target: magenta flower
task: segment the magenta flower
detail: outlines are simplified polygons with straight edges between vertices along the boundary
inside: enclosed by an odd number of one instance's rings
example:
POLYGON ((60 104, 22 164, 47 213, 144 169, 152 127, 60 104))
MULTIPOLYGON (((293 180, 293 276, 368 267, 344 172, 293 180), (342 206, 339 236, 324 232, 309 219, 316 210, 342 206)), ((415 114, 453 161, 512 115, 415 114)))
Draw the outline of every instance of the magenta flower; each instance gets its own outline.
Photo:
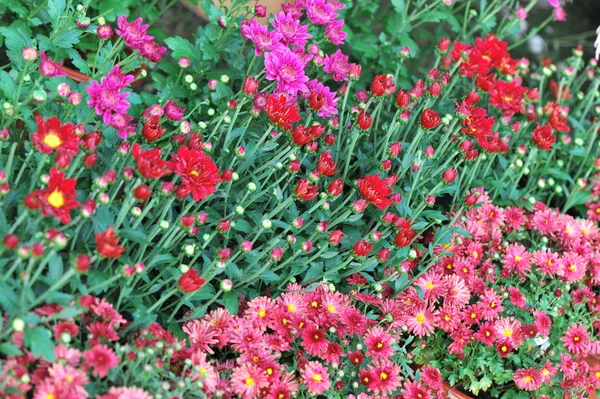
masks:
POLYGON ((325 30, 326 37, 331 43, 337 46, 344 44, 345 39, 347 35, 343 30, 344 20, 335 20, 329 24, 325 30))
POLYGON ((266 53, 264 63, 266 71, 266 80, 277 81, 277 89, 284 92, 294 95, 299 91, 306 91, 306 85, 308 78, 304 72, 305 65, 299 58, 299 57, 287 48, 283 47, 280 49, 270 53, 266 53))
POLYGON ((553 8, 557 8, 560 7, 560 1, 558 0, 548 0, 549 6, 550 4, 553 8))
POLYGON ((132 22, 128 22, 126 15, 121 15, 117 21, 118 29, 115 30, 116 34, 122 37, 127 45, 133 49, 139 49, 147 42, 151 42, 154 38, 146 34, 149 26, 146 24, 142 24, 142 18, 138 18, 132 22))
POLYGON ((307 0, 305 4, 306 12, 308 17, 310 21, 316 25, 327 25, 334 21, 339 15, 335 12, 337 8, 328 2, 324 0, 307 0))
POLYGON ((67 74, 61 70, 62 63, 58 62, 55 62, 51 59, 47 57, 44 51, 41 51, 40 56, 41 56, 40 67, 40 73, 44 76, 48 77, 63 76, 67 74))
POLYGON ((323 118, 328 118, 338 113, 336 106, 339 98, 335 96, 337 92, 332 92, 329 88, 317 80, 315 79, 308 82, 307 86, 309 91, 302 96, 308 100, 310 106, 313 110, 317 111, 317 115, 323 118))
POLYGON ((556 21, 563 22, 567 20, 567 14, 565 10, 561 7, 560 6, 554 9, 554 17, 556 21))
POLYGON ((138 49, 141 55, 145 58, 152 62, 159 62, 162 58, 162 57, 166 50, 166 48, 161 46, 153 41, 148 41, 143 43, 141 47, 138 49))
POLYGON ((271 21, 275 29, 282 37, 281 41, 284 45, 305 47, 307 40, 313 36, 307 33, 308 26, 300 24, 299 20, 294 18, 292 14, 281 12, 280 11, 272 21, 271 21))
POLYGON ((348 56, 344 55, 339 48, 334 54, 326 56, 324 62, 324 71, 332 75, 335 81, 340 82, 348 80, 349 65, 348 62, 348 56))
POLYGON ((90 97, 88 101, 88 106, 95 109, 97 115, 102 116, 105 124, 110 125, 113 113, 122 114, 127 114, 130 103, 125 100, 130 94, 127 92, 121 92, 133 79, 133 75, 126 75, 120 72, 119 66, 115 66, 112 71, 102 78, 101 82, 93 81, 86 89, 90 97))
POLYGON ((241 34, 244 39, 252 41, 255 46, 255 56, 261 56, 263 51, 270 51, 284 46, 280 43, 282 36, 278 31, 269 31, 267 26, 261 24, 255 19, 246 22, 242 22, 241 27, 241 34))

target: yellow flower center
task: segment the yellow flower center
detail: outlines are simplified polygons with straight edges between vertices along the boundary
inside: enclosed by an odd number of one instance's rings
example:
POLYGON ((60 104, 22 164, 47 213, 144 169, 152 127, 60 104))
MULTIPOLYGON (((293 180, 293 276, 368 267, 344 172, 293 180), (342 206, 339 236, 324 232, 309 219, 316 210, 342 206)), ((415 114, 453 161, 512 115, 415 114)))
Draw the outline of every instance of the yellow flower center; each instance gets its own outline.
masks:
POLYGON ((43 142, 48 146, 52 148, 56 148, 60 146, 62 142, 59 136, 54 133, 49 133, 43 138, 43 142))
POLYGON ((506 352, 508 348, 506 346, 502 346, 501 349, 502 352, 506 352))
POLYGON ((575 264, 570 264, 568 268, 571 272, 577 271, 575 270, 577 269, 575 264))
POLYGON ((581 339, 577 336, 576 336, 572 339, 576 342, 577 342, 581 339))
POLYGON ((199 172, 195 170, 194 170, 190 172, 190 175, 197 176, 195 177, 199 176, 199 172))
POLYGON ((522 259, 523 258, 517 255, 514 257, 514 259, 516 262, 520 262, 522 259))
POLYGON ((46 399, 54 399, 56 398, 54 394, 53 393, 49 393, 46 395, 46 399))
POLYGON ((526 382, 530 382, 532 379, 532 377, 528 375, 524 377, 524 381, 526 382))
POLYGON ((388 376, 385 372, 381 372, 380 374, 380 378, 381 380, 385 380, 389 377, 388 376))
POLYGON ((444 317, 445 321, 449 322, 451 319, 450 315, 446 314, 444 317))
POLYGON ((503 334, 506 337, 511 337, 513 333, 512 329, 504 329, 503 334))
POLYGON ((260 309, 258 312, 258 316, 261 318, 267 317, 266 316, 266 311, 264 309, 260 309))
POLYGON ((201 377, 205 377, 207 373, 207 369, 205 367, 201 366, 200 369, 200 375, 201 377))
POLYGON ((571 234, 573 231, 572 227, 568 226, 569 227, 566 227, 565 231, 567 234, 571 234))
POLYGON ((50 205, 56 208, 59 208, 63 206, 65 202, 64 197, 62 193, 56 189, 49 195, 47 199, 50 205))
POLYGON ((471 318, 474 319, 478 316, 477 315, 475 312, 472 312, 470 315, 471 318))
POLYGON ((296 310, 296 309, 295 305, 291 304, 288 304, 287 306, 287 310, 290 312, 295 312, 296 310))
POLYGON ((247 377, 244 381, 245 385, 251 387, 255 385, 255 382, 253 378, 251 377, 247 377))
POLYGON ((321 382, 322 380, 322 375, 317 373, 313 373, 312 376, 312 380, 315 382, 321 382))
POLYGON ((337 311, 336 307, 335 306, 330 304, 330 305, 327 306, 328 311, 331 313, 336 313, 337 311))
POLYGON ((425 317, 423 314, 418 314, 415 319, 418 323, 424 323, 426 318, 425 317))
POLYGON ((273 369, 272 368, 268 368, 267 370, 267 374, 270 375, 274 374, 273 373, 273 369))
POLYGON ((427 283, 426 288, 427 286, 427 289, 431 290, 435 288, 435 286, 432 282, 428 282, 430 283, 427 283))
POLYGON ((473 257, 476 259, 478 259, 479 256, 478 251, 474 251, 473 253, 473 257))
POLYGON ((543 375, 541 376, 548 376, 550 373, 551 372, 547 369, 543 369, 541 374, 543 375))
POLYGON ((65 379, 69 384, 73 382, 74 378, 73 375, 69 374, 66 374, 65 377, 65 379))
POLYGON ((383 343, 379 342, 377 345, 377 348, 382 348, 383 347, 383 343))
POLYGON ((315 301, 312 301, 311 304, 312 307, 317 307, 318 305, 319 304, 315 301))

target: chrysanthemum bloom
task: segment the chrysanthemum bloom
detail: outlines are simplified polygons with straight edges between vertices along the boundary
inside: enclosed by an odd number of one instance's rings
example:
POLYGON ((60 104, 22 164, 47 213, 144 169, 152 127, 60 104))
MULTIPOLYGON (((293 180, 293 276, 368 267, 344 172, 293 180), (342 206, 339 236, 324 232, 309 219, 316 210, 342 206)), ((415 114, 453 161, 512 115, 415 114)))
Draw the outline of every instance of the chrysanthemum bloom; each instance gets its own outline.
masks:
POLYGON ((343 30, 344 24, 344 20, 335 20, 327 25, 325 31, 325 35, 328 41, 334 45, 339 46, 344 44, 347 34, 343 30))
MULTIPOLYGON (((309 0, 305 2, 306 12, 310 22, 316 25, 327 25, 334 21, 339 15, 339 14, 335 12, 337 9, 332 2, 321 0, 309 0)), ((343 9, 344 5, 339 2, 338 3, 343 9)))
POLYGON ((200 289, 204 284, 206 280, 204 278, 200 277, 198 271, 192 268, 191 267, 188 271, 181 276, 178 282, 178 286, 182 291, 187 293, 194 292, 200 289))
POLYGON ((300 121, 303 118, 298 114, 298 110, 293 103, 288 103, 288 98, 283 94, 276 95, 272 94, 267 97, 267 102, 265 108, 268 117, 275 125, 282 128, 287 131, 291 130, 293 123, 300 121))
POLYGON ((234 392, 242 399, 251 399, 257 397, 261 389, 269 385, 264 372, 260 371, 257 367, 252 364, 245 363, 235 368, 231 376, 231 385, 234 392))
POLYGON ((77 197, 76 189, 76 179, 72 178, 68 179, 64 179, 64 173, 58 171, 56 168, 52 167, 50 171, 50 176, 47 189, 37 190, 27 195, 24 201, 27 208, 34 209, 41 208, 42 216, 52 215, 65 224, 71 221, 70 211, 82 205, 74 199, 77 197))
POLYGON ((349 65, 348 62, 348 56, 344 55, 339 48, 334 54, 330 55, 326 55, 324 62, 324 66, 323 70, 327 73, 331 74, 334 80, 338 82, 342 82, 348 80, 349 65))
POLYGON ((531 255, 524 246, 520 245, 512 245, 507 248, 504 258, 503 258, 502 262, 506 269, 510 271, 515 270, 521 274, 527 273, 531 267, 531 255))
POLYGON ((572 283, 581 280, 585 276, 586 270, 586 262, 584 258, 580 255, 574 252, 565 252, 560 261, 563 271, 565 280, 572 283))
POLYGON ((368 115, 363 108, 362 110, 361 108, 359 115, 357 119, 357 125, 360 130, 366 131, 371 127, 373 119, 372 120, 372 115, 368 115))
POLYGON ((122 37, 127 45, 133 49, 140 49, 144 43, 151 41, 155 38, 146 34, 149 26, 146 24, 142 24, 142 17, 138 18, 132 22, 128 22, 126 15, 121 15, 117 20, 118 28, 115 30, 116 34, 122 37))
POLYGON ((411 315, 406 317, 405 320, 406 325, 413 333, 419 337, 428 336, 433 332, 435 327, 433 314, 430 309, 425 306, 426 305, 421 305, 414 310, 411 315))
POLYGON ((121 92, 121 90, 129 85, 134 79, 133 75, 121 73, 119 65, 115 65, 112 71, 102 78, 100 83, 94 80, 86 89, 90 97, 88 101, 88 106, 95 109, 97 115, 102 116, 105 124, 110 124, 113 113, 122 114, 127 114, 130 103, 125 100, 131 94, 127 92, 121 92))
POLYGON ((137 143, 133 145, 132 154, 137 163, 138 172, 146 179, 157 179, 167 174, 171 173, 171 171, 168 167, 168 162, 163 160, 160 158, 162 150, 161 148, 156 148, 148 150, 142 150, 141 146, 137 143))
POLYGON ((405 399, 431 399, 432 396, 429 390, 422 385, 422 382, 407 381, 404 385, 402 390, 402 394, 405 399))
POLYGON ((69 164, 72 157, 78 153, 79 147, 82 143, 77 135, 74 133, 75 127, 72 123, 61 124, 60 120, 55 116, 45 121, 41 116, 36 115, 37 131, 32 134, 32 143, 40 153, 46 154, 57 153, 57 166, 64 168, 69 164))
POLYGON ((97 248, 98 253, 103 256, 109 258, 117 258, 121 256, 126 249, 126 248, 118 245, 119 238, 115 233, 112 226, 110 226, 107 231, 100 233, 96 233, 95 237, 97 248))
POLYGON ((255 54, 257 57, 262 55, 263 51, 270 51, 275 49, 284 48, 283 44, 281 43, 282 37, 281 33, 276 30, 269 32, 268 27, 260 23, 255 19, 244 21, 241 24, 241 34, 244 39, 252 41, 255 46, 255 54))
POLYGON ((307 33, 308 25, 300 25, 300 21, 292 16, 290 13, 280 12, 271 20, 271 22, 276 31, 281 35, 281 43, 287 46, 295 46, 304 47, 309 39, 313 36, 307 33))
POLYGON ((314 199, 318 195, 319 191, 319 187, 315 185, 310 184, 307 179, 301 178, 298 182, 295 188, 295 195, 300 199, 306 201, 314 199))
POLYGON ((203 152, 189 149, 187 146, 181 146, 178 150, 177 154, 172 156, 173 161, 167 163, 169 168, 176 174, 182 176, 182 183, 177 195, 181 198, 191 194, 195 202, 206 198, 217 191, 216 184, 222 181, 217 167, 210 157, 203 152))
POLYGON ((590 339, 589 334, 584 326, 580 324, 574 324, 567 329, 563 338, 560 340, 570 353, 579 357, 583 357, 588 356, 590 339))
POLYGON ((185 108, 181 107, 173 101, 172 100, 168 100, 164 107, 164 113, 167 117, 168 118, 173 121, 178 121, 182 120, 184 114, 185 108))
POLYGON ((392 193, 392 191, 385 180, 382 179, 378 174, 363 177, 358 181, 358 185, 361 196, 367 201, 383 211, 385 209, 392 205, 392 200, 389 198, 392 193))
POLYGON ((326 391, 330 388, 331 384, 327 370, 321 363, 315 361, 311 361, 306 364, 301 375, 307 387, 309 393, 313 395, 318 395, 326 391))
POLYGON ((119 358, 113 350, 106 345, 95 345, 92 349, 86 350, 83 354, 85 361, 84 366, 88 369, 92 369, 92 375, 103 378, 107 375, 109 369, 116 367, 119 363, 119 358))
POLYGON ((40 64, 40 73, 44 76, 48 77, 63 76, 67 74, 62 70, 62 62, 55 62, 51 59, 47 57, 45 52, 41 51, 40 55, 41 59, 40 64))
POLYGON ((327 151, 322 153, 317 164, 317 171, 323 176, 333 176, 336 172, 335 167, 336 169, 336 162, 334 162, 331 155, 331 151, 327 151))
POLYGON ((425 109, 422 113, 420 119, 421 126, 426 130, 430 130, 435 128, 441 124, 441 120, 438 112, 434 110, 430 109, 425 109))
POLYGON ((552 127, 549 125, 540 126, 539 123, 532 133, 532 139, 537 147, 541 149, 546 151, 551 150, 552 146, 556 140, 556 136, 552 134, 552 127))
POLYGON ((526 299, 525 297, 518 288, 512 286, 508 288, 510 302, 514 305, 522 309, 526 309, 526 299))
POLYGON ((528 391, 532 391, 538 389, 542 384, 542 379, 539 371, 533 368, 524 368, 516 371, 513 375, 513 380, 519 389, 528 391))
POLYGON ((380 97, 386 94, 394 94, 396 86, 393 76, 387 75, 376 75, 373 79, 371 86, 371 92, 375 97, 380 97))
POLYGON ((490 92, 490 103, 500 109, 508 113, 524 113, 523 102, 523 96, 527 91, 528 89, 515 82, 498 81, 494 87, 490 92))
POLYGON ((372 355, 374 359, 385 359, 390 357, 395 352, 391 345, 392 341, 392 338, 390 334, 386 332, 380 327, 374 327, 367 332, 364 337, 365 344, 368 350, 368 355, 372 355))
POLYGON ((277 81, 277 90, 294 95, 300 91, 306 91, 306 85, 308 78, 304 71, 304 64, 297 55, 286 47, 267 53, 266 52, 264 62, 266 73, 266 79, 272 81, 277 81))
POLYGON ((522 339, 522 337, 519 337, 519 332, 522 324, 516 319, 512 317, 504 317, 495 321, 495 328, 498 335, 501 339, 506 340, 514 344, 519 343, 522 339))
POLYGON ((400 378, 402 372, 399 366, 389 359, 382 360, 374 361, 373 367, 370 370, 375 379, 370 385, 370 389, 376 392, 387 393, 389 394, 393 392, 401 385, 400 378))
POLYGON ((302 345, 305 350, 310 354, 315 356, 326 350, 329 342, 326 337, 326 333, 322 330, 315 324, 311 323, 311 324, 304 328, 301 333, 302 341, 302 345))
POLYGON ((339 99, 336 95, 336 92, 331 92, 330 88, 313 78, 307 85, 308 91, 302 95, 308 100, 308 103, 312 110, 316 111, 318 116, 325 118, 329 118, 338 113, 336 106, 339 99))

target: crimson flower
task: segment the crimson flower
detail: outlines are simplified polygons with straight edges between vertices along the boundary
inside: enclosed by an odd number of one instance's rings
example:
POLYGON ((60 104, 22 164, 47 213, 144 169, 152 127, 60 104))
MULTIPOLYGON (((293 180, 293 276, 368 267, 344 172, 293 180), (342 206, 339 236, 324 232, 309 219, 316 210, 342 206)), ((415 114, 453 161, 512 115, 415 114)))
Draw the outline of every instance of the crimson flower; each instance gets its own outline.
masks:
POLYGON ((334 162, 331 155, 331 151, 325 151, 320 157, 317 166, 317 171, 323 176, 333 176, 336 172, 335 168, 336 166, 336 162, 334 162))
POLYGON ((534 142, 537 147, 543 150, 550 150, 556 139, 556 136, 552 134, 552 129, 551 125, 547 125, 541 126, 538 123, 532 134, 532 138, 534 142))
POLYGON ((300 125, 297 125, 291 133, 291 138, 295 145, 302 146, 307 144, 314 138, 311 134, 311 128, 300 125))
POLYGON ((52 215, 65 224, 71 221, 70 211, 80 206, 80 203, 75 200, 77 194, 75 189, 76 185, 76 179, 72 178, 68 179, 64 179, 64 173, 59 171, 53 167, 50 171, 50 176, 47 189, 36 190, 25 197, 24 203, 27 208, 36 209, 41 208, 42 216, 52 215))
POLYGON ((41 116, 36 115, 37 131, 32 134, 32 143, 40 153, 46 154, 50 154, 57 151, 57 166, 64 168, 69 164, 72 157, 79 151, 79 147, 82 143, 77 135, 74 133, 75 127, 72 123, 62 124, 59 119, 55 116, 45 121, 41 116))
POLYGON ((165 133, 166 129, 162 129, 162 127, 159 122, 159 118, 158 115, 153 115, 150 120, 145 123, 142 129, 142 135, 148 142, 152 142, 157 140, 161 138, 164 133, 165 133))
POLYGON ((98 253, 103 256, 107 258, 117 258, 122 255, 126 248, 119 246, 118 242, 119 238, 114 231, 113 226, 110 226, 107 231, 100 233, 96 233, 95 237, 97 248, 98 253))
POLYGON ((439 113, 431 109, 425 109, 421 115, 420 122, 422 127, 427 130, 433 129, 440 125, 441 121, 440 116, 439 118, 439 113))
POLYGON ((371 86, 371 91, 375 97, 380 97, 386 94, 393 94, 396 87, 393 76, 387 75, 376 75, 373 80, 371 86))
POLYGON ((357 124, 360 130, 367 130, 371 127, 372 123, 372 116, 366 114, 364 110, 365 109, 361 109, 357 120, 357 124))
POLYGON ((168 166, 168 162, 163 160, 160 158, 162 150, 161 148, 156 148, 149 150, 142 150, 141 146, 137 143, 133 145, 132 154, 137 163, 138 171, 145 179, 157 179, 167 174, 172 173, 168 166))
POLYGON ((372 250, 373 248, 373 244, 368 242, 364 240, 361 240, 354 245, 353 250, 354 255, 358 257, 364 257, 368 255, 372 250))
POLYGON ((445 183, 451 183, 455 180, 457 176, 457 172, 456 168, 449 168, 451 169, 447 169, 442 175, 442 179, 443 179, 445 183))
POLYGON ((319 191, 319 187, 315 185, 310 184, 307 179, 301 178, 295 188, 295 193, 298 198, 306 201, 314 199, 318 195, 319 191))
POLYGON ((277 126, 287 131, 291 130, 293 123, 300 121, 302 119, 298 113, 298 111, 294 104, 288 104, 288 99, 284 94, 280 94, 277 96, 272 94, 267 97, 267 103, 265 109, 266 112, 271 121, 277 126))
POLYGON ((191 268, 181 276, 178 282, 179 288, 184 292, 189 293, 194 292, 198 290, 203 286, 206 281, 204 278, 198 276, 198 271, 191 268))
POLYGON ((392 204, 392 200, 389 198, 392 193, 392 191, 385 180, 381 179, 379 175, 369 175, 359 180, 358 185, 361 196, 367 201, 382 210, 386 209, 392 204))
POLYGON ((328 187, 328 191, 331 196, 336 197, 342 193, 344 185, 343 180, 342 178, 338 178, 330 183, 328 187))
POLYGON ((405 92, 402 89, 398 91, 396 98, 396 105, 401 109, 405 109, 410 103, 410 97, 409 93, 405 92))
POLYGON ((192 150, 185 146, 181 146, 176 155, 172 155, 173 161, 167 163, 174 173, 182 176, 182 184, 178 189, 176 194, 182 198, 190 194, 197 203, 200 199, 204 199, 217 191, 216 184, 222 181, 217 166, 208 155, 201 151, 192 150))

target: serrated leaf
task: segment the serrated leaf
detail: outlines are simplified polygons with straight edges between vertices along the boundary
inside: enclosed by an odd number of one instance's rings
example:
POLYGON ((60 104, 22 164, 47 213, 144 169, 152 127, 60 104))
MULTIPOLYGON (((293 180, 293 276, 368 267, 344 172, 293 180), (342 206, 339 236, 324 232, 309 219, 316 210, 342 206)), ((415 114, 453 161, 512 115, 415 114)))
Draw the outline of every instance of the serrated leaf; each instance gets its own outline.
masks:
POLYGON ((232 291, 225 293, 224 297, 224 301, 225 307, 231 314, 237 314, 238 310, 238 298, 236 293, 232 291))
POLYGON ((8 356, 17 356, 22 354, 22 351, 15 345, 11 343, 5 342, 7 343, 0 344, 0 353, 2 353, 8 356))
POLYGON ((66 52, 71 60, 72 64, 82 73, 87 75, 91 75, 91 71, 87 63, 75 49, 70 49, 66 52))
POLYGON ((79 37, 81 34, 81 30, 70 30, 68 31, 64 31, 60 33, 53 38, 52 41, 55 46, 62 48, 72 48, 74 44, 79 43, 79 37))
POLYGON ((65 13, 66 9, 66 0, 48 0, 47 9, 48 14, 51 22, 54 28, 58 24, 59 18, 65 13))
POLYGON ((172 50, 172 57, 176 59, 183 57, 187 57, 193 60, 200 60, 201 56, 200 52, 194 45, 184 38, 177 36, 175 37, 170 37, 165 40, 166 45, 172 50))
POLYGON ((25 329, 24 336, 24 343, 26 347, 28 347, 35 356, 40 356, 50 362, 53 362, 55 358, 53 341, 51 340, 52 335, 50 331, 43 327, 39 326, 37 327, 25 329))
POLYGON ((0 89, 4 94, 7 98, 11 98, 13 99, 16 94, 17 88, 16 84, 13 78, 5 71, 0 71, 0 89))

